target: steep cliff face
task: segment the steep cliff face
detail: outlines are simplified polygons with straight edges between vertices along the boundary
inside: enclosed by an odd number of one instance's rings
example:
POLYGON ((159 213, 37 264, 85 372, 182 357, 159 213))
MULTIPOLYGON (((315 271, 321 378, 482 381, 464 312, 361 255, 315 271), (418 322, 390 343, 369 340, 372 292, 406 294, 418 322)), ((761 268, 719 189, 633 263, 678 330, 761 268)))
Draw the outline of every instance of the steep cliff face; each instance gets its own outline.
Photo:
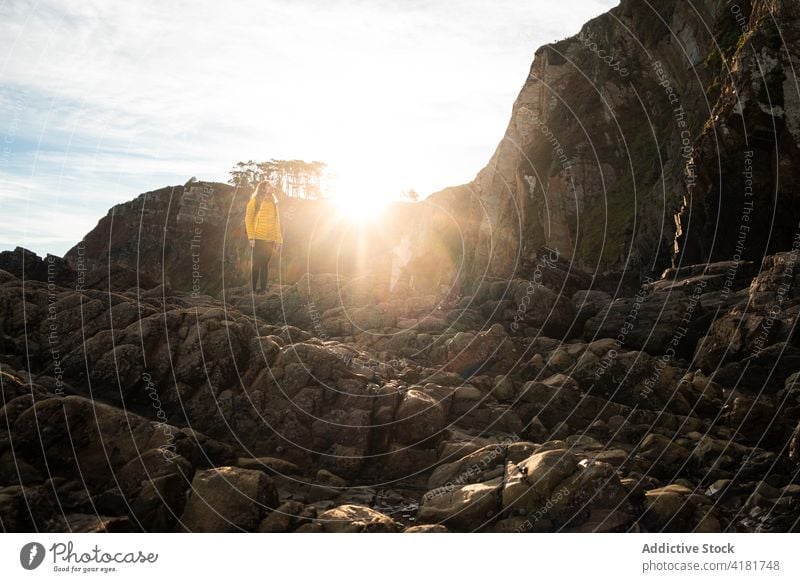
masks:
MULTIPOLYGON (((479 199, 483 213, 474 233, 477 241, 469 271, 507 277, 524 269, 526 257, 544 245, 558 250, 561 256, 592 272, 629 269, 639 272, 660 271, 674 260, 676 242, 689 260, 723 259, 736 239, 726 199, 741 191, 744 150, 756 148, 758 183, 763 186, 763 222, 776 206, 770 200, 779 184, 778 199, 790 200, 793 171, 800 115, 792 65, 796 60, 797 4, 789 1, 679 1, 647 2, 624 0, 618 7, 586 24, 577 36, 540 48, 513 109, 509 126, 491 161, 465 189, 479 199), (694 209, 694 228, 688 222, 694 209), (725 244, 713 244, 714 235, 725 244)), ((791 212, 780 219, 781 229, 772 232, 770 251, 789 246, 791 238, 784 227, 794 220, 791 212)), ((748 255, 757 256, 757 244, 748 255)))
POLYGON ((720 49, 722 56, 714 86, 720 89, 713 111, 695 145, 694 162, 697 169, 697 183, 689 189, 678 220, 678 257, 687 263, 738 258, 759 260, 766 254, 790 249, 800 229, 800 207, 797 203, 797 185, 800 180, 800 96, 797 74, 800 63, 800 6, 795 0, 754 1, 748 16, 730 24, 725 43, 720 49))

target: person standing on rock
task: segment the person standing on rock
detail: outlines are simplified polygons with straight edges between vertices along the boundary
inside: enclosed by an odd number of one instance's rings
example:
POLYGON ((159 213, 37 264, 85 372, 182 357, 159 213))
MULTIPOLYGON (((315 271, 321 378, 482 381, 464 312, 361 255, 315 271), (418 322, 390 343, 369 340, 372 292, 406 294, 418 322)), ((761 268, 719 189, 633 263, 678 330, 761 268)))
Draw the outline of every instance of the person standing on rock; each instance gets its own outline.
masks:
POLYGON ((270 181, 261 181, 257 186, 246 208, 245 226, 252 253, 251 282, 253 293, 264 293, 268 285, 268 270, 270 260, 274 252, 280 252, 283 241, 281 232, 277 197, 275 187, 270 181))

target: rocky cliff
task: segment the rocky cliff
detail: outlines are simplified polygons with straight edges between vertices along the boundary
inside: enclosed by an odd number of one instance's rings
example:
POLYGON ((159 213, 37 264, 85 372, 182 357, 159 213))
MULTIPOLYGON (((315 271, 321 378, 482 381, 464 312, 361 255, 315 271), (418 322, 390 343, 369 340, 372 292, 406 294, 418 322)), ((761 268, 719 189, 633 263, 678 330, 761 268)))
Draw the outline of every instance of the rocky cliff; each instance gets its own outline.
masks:
POLYGON ((797 185, 800 178, 800 91, 797 74, 800 63, 800 5, 792 1, 757 1, 741 7, 743 18, 736 19, 735 3, 727 3, 728 29, 720 40, 720 47, 709 64, 716 75, 712 87, 712 111, 694 145, 693 160, 697 180, 687 193, 677 220, 677 258, 687 263, 740 257, 759 260, 764 254, 792 249, 800 231, 800 207, 797 196, 797 185))
POLYGON ((764 253, 790 249, 799 217, 796 196, 800 100, 795 74, 799 53, 797 3, 791 0, 680 1, 647 2, 623 0, 618 7, 586 24, 578 35, 540 48, 513 108, 508 128, 491 161, 463 191, 481 210, 480 219, 470 234, 475 241, 473 272, 507 277, 525 271, 525 258, 545 244, 590 272, 633 270, 639 273, 658 272, 672 263, 740 258, 760 260, 764 253), (742 226, 752 228, 745 242, 738 241, 742 226))
MULTIPOLYGON (((141 277, 182 291, 215 294, 224 287, 242 286, 249 282, 250 251, 244 227, 245 207, 253 190, 212 182, 194 181, 181 186, 170 186, 142 194, 130 201, 114 206, 80 242, 66 253, 65 258, 74 270, 92 272, 92 279, 104 279, 113 287, 122 270, 130 277, 141 277)), ((361 224, 347 219, 329 200, 311 200, 283 197, 279 207, 285 242, 283 252, 272 261, 271 282, 294 283, 307 273, 338 273, 351 276, 356 274, 383 277, 387 285, 393 275, 395 279, 407 260, 402 253, 404 238, 415 237, 425 219, 416 205, 397 202, 385 212, 389 219, 361 224)), ((126 280, 121 288, 128 288, 134 283, 126 280)))
POLYGON ((281 210, 287 239, 278 279, 263 296, 246 289, 247 247, 242 227, 247 192, 205 181, 161 189, 116 207, 64 259, 38 257, 22 249, 0 254, 0 529, 5 531, 514 532, 791 532, 800 529, 800 277, 792 201, 796 125, 790 66, 799 14, 790 2, 628 2, 586 25, 579 36, 541 48, 494 159, 471 184, 444 190, 417 205, 396 205, 380 222, 362 228, 340 220, 325 201, 286 200, 281 210), (675 260, 658 276, 646 276, 675 260))

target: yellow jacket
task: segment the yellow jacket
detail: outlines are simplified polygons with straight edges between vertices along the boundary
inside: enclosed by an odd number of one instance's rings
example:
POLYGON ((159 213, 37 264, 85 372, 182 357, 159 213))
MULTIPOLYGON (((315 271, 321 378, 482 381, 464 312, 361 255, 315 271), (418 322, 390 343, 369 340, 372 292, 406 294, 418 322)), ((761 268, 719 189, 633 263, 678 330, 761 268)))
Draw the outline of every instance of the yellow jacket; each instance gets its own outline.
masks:
POLYGON ((256 200, 251 198, 246 209, 245 225, 248 239, 253 239, 269 241, 274 241, 280 244, 283 242, 277 205, 270 196, 266 196, 263 201, 257 213, 256 210, 256 200))

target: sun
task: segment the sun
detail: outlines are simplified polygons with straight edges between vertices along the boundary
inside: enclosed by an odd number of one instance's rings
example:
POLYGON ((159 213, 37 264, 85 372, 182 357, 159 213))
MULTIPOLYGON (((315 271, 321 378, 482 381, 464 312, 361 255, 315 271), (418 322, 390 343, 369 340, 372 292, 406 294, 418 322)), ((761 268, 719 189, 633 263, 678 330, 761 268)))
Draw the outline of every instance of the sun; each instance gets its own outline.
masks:
POLYGON ((368 222, 377 220, 384 214, 391 199, 390 197, 382 194, 374 185, 348 180, 337 183, 336 188, 332 191, 330 196, 337 208, 339 215, 344 219, 355 222, 368 222))
POLYGON ((355 193, 351 194, 341 194, 333 196, 333 200, 341 216, 346 219, 358 222, 372 221, 380 217, 386 209, 388 204, 388 200, 378 197, 372 197, 355 193))

